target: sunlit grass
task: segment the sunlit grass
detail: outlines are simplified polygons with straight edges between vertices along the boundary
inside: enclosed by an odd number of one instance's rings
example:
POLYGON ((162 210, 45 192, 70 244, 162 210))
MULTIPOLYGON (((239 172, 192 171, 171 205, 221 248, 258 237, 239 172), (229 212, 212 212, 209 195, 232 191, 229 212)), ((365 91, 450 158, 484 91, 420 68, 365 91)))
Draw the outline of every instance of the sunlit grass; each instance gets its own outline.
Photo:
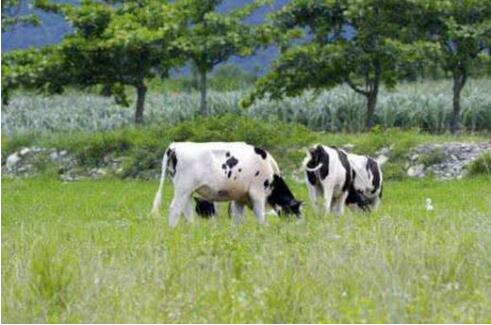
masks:
MULTIPOLYGON (((167 185, 161 218, 152 218, 148 214, 158 182, 108 180, 64 183, 53 178, 42 177, 23 180, 2 180, 2 322, 326 322, 489 322, 491 313, 491 185, 488 178, 441 182, 435 180, 392 182, 385 183, 383 205, 379 211, 371 215, 347 214, 340 218, 314 216, 306 202, 304 221, 268 217, 269 225, 261 228, 248 211, 242 226, 234 226, 226 215, 225 205, 216 220, 198 220, 192 225, 182 219, 175 230, 169 229, 166 222, 166 211, 172 192, 167 185), (425 198, 432 198, 434 211, 425 211, 425 198)), ((290 181, 294 193, 302 199, 308 200, 304 186, 290 181)))

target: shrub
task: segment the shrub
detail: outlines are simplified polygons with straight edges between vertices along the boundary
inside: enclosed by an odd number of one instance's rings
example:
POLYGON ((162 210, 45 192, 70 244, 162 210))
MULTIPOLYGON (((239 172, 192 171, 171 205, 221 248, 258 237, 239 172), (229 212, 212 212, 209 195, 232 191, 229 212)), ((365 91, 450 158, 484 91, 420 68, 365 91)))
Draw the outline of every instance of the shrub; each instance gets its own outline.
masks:
POLYGON ((485 152, 479 156, 473 161, 471 163, 467 165, 468 175, 471 176, 482 175, 486 175, 491 176, 491 152, 485 152))
POLYGON ((438 164, 445 160, 445 155, 442 148, 436 148, 431 151, 430 152, 421 154, 418 158, 418 161, 425 166, 428 166, 438 164))

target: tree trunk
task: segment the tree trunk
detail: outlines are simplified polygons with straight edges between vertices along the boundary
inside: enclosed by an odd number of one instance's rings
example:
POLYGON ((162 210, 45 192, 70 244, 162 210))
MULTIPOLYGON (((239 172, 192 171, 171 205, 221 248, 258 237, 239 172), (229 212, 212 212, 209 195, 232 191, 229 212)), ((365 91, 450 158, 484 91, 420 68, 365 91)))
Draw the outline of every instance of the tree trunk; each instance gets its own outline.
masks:
POLYGON ((206 70, 202 70, 198 73, 200 73, 200 92, 201 94, 200 109, 202 116, 209 116, 210 114, 208 109, 207 100, 207 75, 206 70))
POLYGON ((369 130, 373 127, 375 122, 374 115, 377 102, 378 90, 378 86, 368 94, 367 99, 367 109, 366 122, 366 126, 367 130, 369 130))
POLYGON ((147 90, 147 88, 143 82, 136 87, 137 93, 137 98, 135 114, 135 125, 139 125, 143 124, 144 103, 147 90))
POLYGON ((463 69, 459 69, 454 72, 453 77, 453 108, 451 120, 450 125, 450 130, 452 134, 457 134, 460 130, 460 109, 461 111, 460 102, 460 98, 461 92, 465 84, 466 80, 466 71, 463 69))
POLYGON ((368 91, 366 95, 367 97, 367 106, 366 127, 369 131, 374 125, 375 121, 375 110, 377 102, 379 87, 381 76, 381 66, 378 60, 374 60, 374 78, 368 82, 368 91))

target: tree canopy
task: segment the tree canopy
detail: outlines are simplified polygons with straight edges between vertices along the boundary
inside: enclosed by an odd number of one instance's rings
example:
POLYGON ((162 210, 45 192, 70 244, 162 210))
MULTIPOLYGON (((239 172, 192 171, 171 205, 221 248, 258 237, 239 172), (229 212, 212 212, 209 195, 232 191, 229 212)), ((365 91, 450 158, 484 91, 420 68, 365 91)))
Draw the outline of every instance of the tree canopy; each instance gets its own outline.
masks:
POLYGON ((224 62, 233 55, 251 55, 260 43, 261 39, 257 36, 260 26, 245 23, 244 21, 253 11, 262 6, 264 2, 256 1, 244 6, 226 13, 219 13, 216 9, 224 0, 182 0, 175 3, 184 17, 186 28, 178 41, 179 47, 184 57, 192 61, 200 76, 201 106, 201 113, 206 116, 209 112, 206 99, 207 81, 207 74, 218 64, 224 62))
POLYGON ((257 83, 257 89, 251 96, 248 103, 257 98, 267 96, 274 98, 297 95, 306 89, 326 89, 342 83, 348 84, 353 90, 367 98, 367 112, 366 125, 369 129, 374 123, 374 112, 379 88, 382 83, 391 89, 404 75, 404 66, 410 63, 421 59, 436 49, 431 43, 415 39, 411 30, 414 5, 408 1, 388 0, 367 0, 363 1, 343 0, 318 1, 294 0, 272 17, 273 25, 280 30, 290 30, 296 28, 306 29, 308 36, 307 41, 300 44, 292 43, 275 62, 271 71, 257 83), (351 36, 346 32, 351 30, 351 36))

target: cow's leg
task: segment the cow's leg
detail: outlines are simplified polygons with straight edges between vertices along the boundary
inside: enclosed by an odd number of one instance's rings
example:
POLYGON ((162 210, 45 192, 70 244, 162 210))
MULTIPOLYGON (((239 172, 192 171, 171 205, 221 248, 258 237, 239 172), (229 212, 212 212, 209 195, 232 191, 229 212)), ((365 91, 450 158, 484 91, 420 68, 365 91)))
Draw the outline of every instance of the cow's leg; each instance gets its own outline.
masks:
POLYGON ((191 223, 194 222, 194 209, 192 196, 189 196, 189 197, 185 205, 184 214, 186 218, 187 221, 191 223))
POLYGON ((339 197, 335 199, 335 202, 333 206, 333 212, 337 215, 342 215, 344 212, 344 208, 347 196, 348 196, 348 191, 344 191, 339 197))
POLYGON ((257 219, 260 224, 266 224, 265 211, 265 202, 264 200, 256 199, 255 201, 254 199, 252 203, 253 207, 253 211, 257 219))
POLYGON ((243 215, 244 209, 244 205, 235 201, 232 201, 230 207, 230 213, 235 223, 239 224, 243 215))
POLYGON ((327 182, 323 183, 324 206, 324 214, 327 214, 332 211, 331 210, 332 201, 333 199, 334 185, 332 182, 327 182))
POLYGON ((189 192, 175 189, 174 197, 171 203, 170 208, 168 219, 169 225, 172 228, 176 227, 180 216, 182 212, 186 209, 186 205, 191 198, 191 193, 189 192))

